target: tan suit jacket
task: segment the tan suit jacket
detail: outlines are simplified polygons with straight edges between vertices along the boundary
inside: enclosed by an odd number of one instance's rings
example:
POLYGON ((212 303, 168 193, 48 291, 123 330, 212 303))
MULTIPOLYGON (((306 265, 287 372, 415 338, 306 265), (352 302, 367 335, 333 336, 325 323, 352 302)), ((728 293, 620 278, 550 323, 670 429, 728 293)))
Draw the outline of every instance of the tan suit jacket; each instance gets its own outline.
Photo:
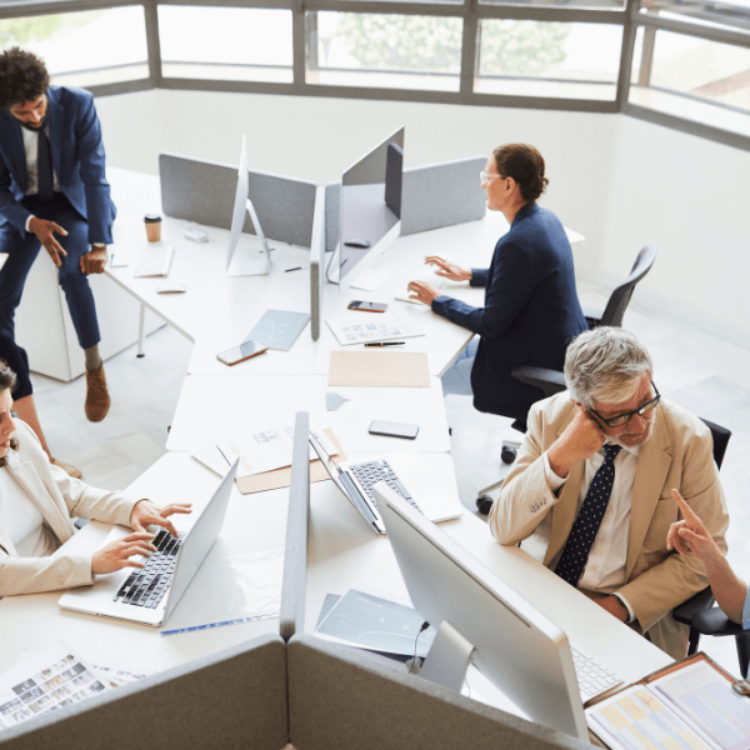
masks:
MULTIPOLYGON (((45 523, 60 545, 69 540, 75 531, 71 516, 102 521, 128 526, 133 507, 140 498, 129 497, 120 492, 111 492, 94 488, 68 476, 62 469, 51 464, 33 432, 23 421, 15 419, 16 429, 13 435, 19 442, 18 451, 8 450, 6 465, 1 471, 6 471, 41 512, 45 523)), ((31 558, 20 557, 4 529, 0 518, 0 596, 31 593, 67 588, 93 583, 91 568, 91 554, 72 555, 54 553, 51 557, 31 558)))
MULTIPOLYGON (((710 431, 698 418, 663 398, 654 414, 652 434, 640 448, 631 503, 631 525, 625 574, 627 582, 618 591, 631 605, 642 633, 648 631, 651 640, 677 659, 686 654, 688 628, 675 622, 669 614, 674 607, 707 586, 703 563, 692 554, 680 555, 666 550, 666 537, 670 524, 681 517, 671 495, 672 488, 677 488, 701 518, 721 549, 726 553, 725 533, 729 519, 713 455, 710 431)), ((546 565, 555 564, 564 547, 579 509, 579 496, 584 467, 583 461, 574 465, 557 496, 547 486, 542 455, 557 439, 575 416, 576 408, 565 391, 534 405, 529 413, 527 433, 515 463, 491 512, 490 521, 492 532, 501 544, 515 544, 524 540, 523 548, 546 565)))

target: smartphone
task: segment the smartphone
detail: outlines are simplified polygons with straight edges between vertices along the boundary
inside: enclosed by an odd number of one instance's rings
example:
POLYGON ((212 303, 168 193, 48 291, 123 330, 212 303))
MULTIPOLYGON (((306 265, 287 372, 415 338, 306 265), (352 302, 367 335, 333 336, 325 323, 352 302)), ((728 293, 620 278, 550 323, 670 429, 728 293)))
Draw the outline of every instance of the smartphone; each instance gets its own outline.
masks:
POLYGON ((419 429, 419 425, 414 425, 402 423, 375 420, 370 423, 369 434, 380 435, 410 439, 414 439, 418 436, 419 429))
POLYGON ((267 350, 267 346, 253 340, 249 340, 244 342, 238 346, 217 354, 217 358, 223 363, 229 366, 234 365, 263 353, 267 350))
POLYGON ((348 309, 352 310, 373 312, 378 313, 383 313, 388 309, 388 305, 384 303, 378 303, 365 301, 354 300, 350 302, 348 309))

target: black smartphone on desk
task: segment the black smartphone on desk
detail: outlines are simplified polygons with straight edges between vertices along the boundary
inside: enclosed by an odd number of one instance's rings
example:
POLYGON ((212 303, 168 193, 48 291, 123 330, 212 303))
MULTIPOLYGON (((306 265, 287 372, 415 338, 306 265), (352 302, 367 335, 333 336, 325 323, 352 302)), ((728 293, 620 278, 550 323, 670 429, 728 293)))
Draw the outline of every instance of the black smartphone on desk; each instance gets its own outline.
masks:
POLYGON ((257 342, 253 340, 249 340, 242 343, 241 345, 217 354, 217 358, 226 365, 231 366, 263 353, 269 348, 264 344, 257 342))
POLYGON ((416 439, 420 427, 416 425, 394 422, 374 420, 370 425, 369 430, 370 434, 409 439, 416 439))
POLYGON ((348 309, 353 310, 379 313, 383 313, 388 309, 388 305, 384 303, 379 303, 366 301, 354 300, 349 303, 348 309))

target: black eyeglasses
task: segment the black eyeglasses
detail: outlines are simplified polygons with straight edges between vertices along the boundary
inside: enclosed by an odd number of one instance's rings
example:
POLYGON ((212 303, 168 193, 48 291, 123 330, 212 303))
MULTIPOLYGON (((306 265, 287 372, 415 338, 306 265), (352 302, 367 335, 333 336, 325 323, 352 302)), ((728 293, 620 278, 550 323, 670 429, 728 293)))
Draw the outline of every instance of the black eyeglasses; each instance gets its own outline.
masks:
POLYGON ((618 427, 627 424, 633 416, 638 415, 643 417, 653 412, 660 400, 660 395, 658 390, 652 380, 651 384, 656 394, 655 397, 643 404, 638 409, 608 418, 607 419, 591 408, 589 411, 608 427, 618 427))

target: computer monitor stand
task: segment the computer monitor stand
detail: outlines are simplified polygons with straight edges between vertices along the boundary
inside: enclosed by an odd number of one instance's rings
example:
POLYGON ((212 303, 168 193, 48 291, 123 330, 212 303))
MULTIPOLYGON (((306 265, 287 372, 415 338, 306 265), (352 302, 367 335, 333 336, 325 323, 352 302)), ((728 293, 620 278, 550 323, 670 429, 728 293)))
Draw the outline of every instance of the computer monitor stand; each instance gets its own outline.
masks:
POLYGON ((460 693, 470 661, 474 646, 446 621, 442 622, 420 672, 421 677, 428 680, 460 693))
POLYGON ((265 275, 270 273, 271 268, 269 247, 255 208, 251 200, 246 199, 246 210, 249 214, 257 235, 255 239, 239 236, 234 250, 230 253, 230 260, 226 272, 228 276, 238 276, 265 275))

